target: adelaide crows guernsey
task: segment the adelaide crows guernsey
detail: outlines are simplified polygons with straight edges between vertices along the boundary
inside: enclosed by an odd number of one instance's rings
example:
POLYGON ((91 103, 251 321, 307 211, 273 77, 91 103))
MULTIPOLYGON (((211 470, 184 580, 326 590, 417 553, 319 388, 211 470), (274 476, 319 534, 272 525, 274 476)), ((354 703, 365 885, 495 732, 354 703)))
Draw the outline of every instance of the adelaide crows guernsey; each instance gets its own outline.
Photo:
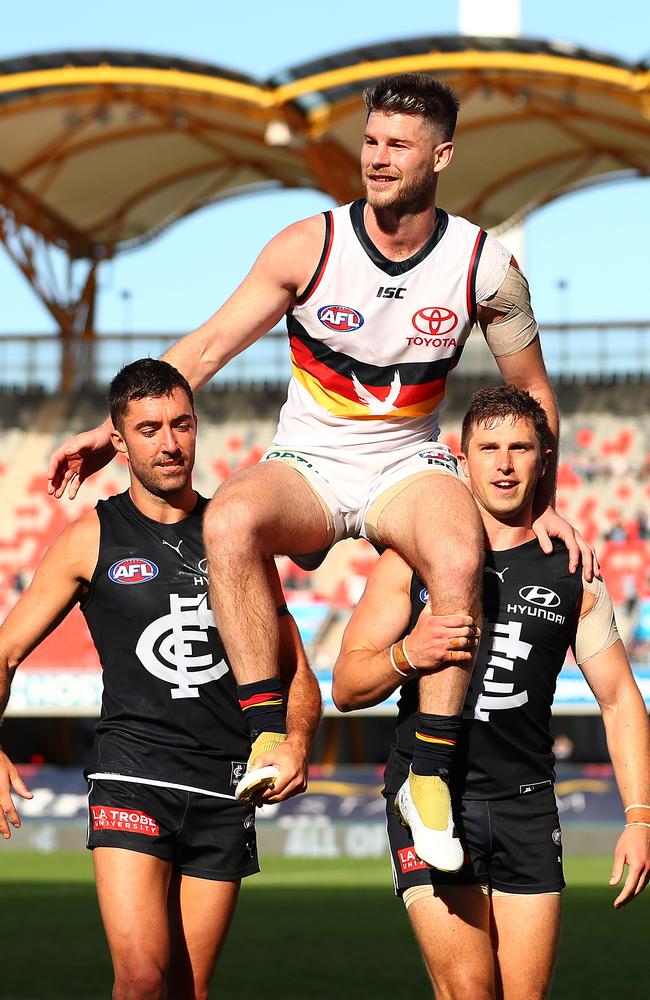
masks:
MULTIPOLYGON (((555 539, 552 555, 544 555, 536 538, 513 549, 486 553, 483 600, 484 619, 477 660, 465 705, 462 735, 455 762, 454 787, 468 799, 506 798, 549 786, 554 782, 554 761, 549 725, 557 678, 568 650, 574 642, 582 594, 581 571, 569 574, 567 549, 555 539)), ((413 749, 418 692, 416 680, 402 687, 395 744, 401 754, 413 749)), ((413 628, 429 596, 425 586, 414 574, 411 586, 412 615, 409 631, 413 628)))
POLYGON ((391 262, 371 242, 364 224, 364 199, 325 213, 326 234, 321 260, 312 280, 287 315, 292 372, 287 401, 281 411, 276 443, 308 452, 350 446, 363 453, 390 453, 394 448, 436 439, 447 376, 460 360, 462 350, 476 317, 476 303, 494 294, 502 284, 511 258, 504 247, 472 223, 437 208, 435 230, 421 249, 409 259, 391 262), (476 284, 480 260, 481 280, 476 284))
POLYGON ((99 557, 87 594, 81 605, 103 669, 103 699, 91 766, 86 773, 102 772, 185 785, 231 795, 242 762, 248 758, 249 742, 236 693, 236 685, 208 603, 207 566, 201 538, 201 521, 207 501, 200 496, 192 513, 176 524, 162 524, 141 514, 126 492, 96 504, 100 525, 99 557))

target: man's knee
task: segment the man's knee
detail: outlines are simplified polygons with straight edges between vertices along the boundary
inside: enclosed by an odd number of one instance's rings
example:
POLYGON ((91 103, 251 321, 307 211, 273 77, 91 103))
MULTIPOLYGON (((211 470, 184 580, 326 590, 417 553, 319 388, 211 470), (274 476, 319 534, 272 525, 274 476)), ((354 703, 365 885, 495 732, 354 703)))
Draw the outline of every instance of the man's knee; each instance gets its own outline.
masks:
POLYGON ((481 575, 484 562, 484 540, 474 541, 462 536, 431 539, 432 544, 420 548, 419 556, 423 565, 416 568, 425 579, 440 580, 443 594, 452 590, 465 590, 469 587, 474 588, 481 575))
POLYGON ((240 489, 231 491, 217 492, 206 509, 203 520, 203 539, 210 552, 218 552, 234 548, 241 552, 246 545, 255 545, 261 523, 260 513, 253 501, 240 489))
POLYGON ((115 963, 115 980, 113 992, 113 1000, 162 1000, 166 995, 165 972, 154 959, 140 956, 134 956, 115 963))
POLYGON ((490 1000, 494 1000, 495 994, 493 979, 491 970, 475 969, 469 968, 463 963, 462 956, 459 956, 454 968, 443 974, 434 972, 431 976, 437 1000, 490 1000))

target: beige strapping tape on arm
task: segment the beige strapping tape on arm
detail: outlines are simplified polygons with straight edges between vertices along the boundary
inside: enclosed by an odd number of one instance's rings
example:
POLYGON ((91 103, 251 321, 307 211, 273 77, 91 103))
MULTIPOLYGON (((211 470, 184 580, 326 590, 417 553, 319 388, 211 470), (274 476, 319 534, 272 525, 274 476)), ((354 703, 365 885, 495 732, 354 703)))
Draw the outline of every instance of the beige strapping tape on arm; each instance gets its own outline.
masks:
POLYGON ((532 343, 538 333, 538 325, 533 314, 527 280, 511 263, 500 287, 494 295, 484 302, 479 303, 504 314, 498 320, 488 324, 484 330, 486 340, 494 356, 501 357, 515 354, 532 343))
POLYGON ((584 590, 596 596, 595 602, 586 614, 579 619, 576 633, 575 654, 577 663, 582 664, 592 657, 613 645, 620 637, 617 627, 611 597, 604 582, 600 579, 595 579, 590 583, 583 579, 583 586, 584 590))

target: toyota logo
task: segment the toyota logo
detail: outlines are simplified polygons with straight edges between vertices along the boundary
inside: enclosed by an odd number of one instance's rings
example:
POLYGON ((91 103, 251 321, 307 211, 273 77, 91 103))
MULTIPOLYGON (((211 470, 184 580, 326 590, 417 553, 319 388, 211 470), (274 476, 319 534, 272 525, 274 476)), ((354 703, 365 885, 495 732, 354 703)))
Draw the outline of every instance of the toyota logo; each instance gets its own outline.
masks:
POLYGON ((453 311, 445 307, 424 307, 414 314, 412 318, 412 324, 418 332, 425 335, 432 336, 448 334, 455 329, 458 323, 458 317, 453 311))
POLYGON ((519 592, 520 597, 529 603, 549 608, 555 607, 560 604, 560 597, 553 591, 547 588, 539 586, 528 586, 521 589, 519 592))

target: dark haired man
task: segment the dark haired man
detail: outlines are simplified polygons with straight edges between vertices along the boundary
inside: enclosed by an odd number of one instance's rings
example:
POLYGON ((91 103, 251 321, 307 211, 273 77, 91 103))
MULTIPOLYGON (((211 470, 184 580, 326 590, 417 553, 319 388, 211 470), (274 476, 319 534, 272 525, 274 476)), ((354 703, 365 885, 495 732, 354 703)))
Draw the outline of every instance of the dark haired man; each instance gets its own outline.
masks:
POLYGON ((437 996, 452 1000, 542 1000, 548 992, 558 939, 563 881, 561 835, 553 789, 554 775, 549 724, 556 680, 570 645, 601 708, 616 778, 625 809, 625 827, 617 843, 611 885, 617 884, 628 864, 626 883, 613 904, 618 908, 643 890, 650 874, 650 728, 645 708, 616 628, 611 601, 602 580, 585 581, 569 573, 567 551, 557 542, 550 556, 543 555, 532 529, 534 495, 550 455, 550 432, 543 408, 527 394, 507 384, 475 394, 463 424, 461 461, 479 508, 489 546, 484 572, 483 623, 477 662, 465 706, 463 730, 451 785, 461 799, 455 811, 467 854, 464 868, 452 876, 430 870, 415 856, 412 837, 395 814, 415 744, 418 685, 427 674, 435 685, 438 669, 452 650, 467 658, 475 640, 462 617, 430 615, 428 588, 401 557, 389 550, 380 557, 348 626, 334 673, 333 697, 340 710, 352 710, 376 704, 401 685, 398 721, 385 775, 389 841, 396 891, 404 900, 437 996), (418 673, 394 670, 395 651, 405 640, 418 673))
MULTIPOLYGON (((237 802, 234 792, 249 751, 248 735, 229 664, 208 603, 207 568, 201 540, 201 522, 207 502, 191 487, 197 425, 190 388, 183 376, 164 361, 145 359, 127 366, 115 377, 109 392, 114 447, 129 460, 130 490, 100 503, 61 533, 44 556, 29 587, 0 628, 0 715, 5 709, 15 668, 78 601, 85 617, 103 667, 104 690, 92 760, 85 773, 89 784, 88 848, 92 849, 100 908, 115 970, 114 1000, 207 998, 212 971, 231 922, 242 878, 258 870, 253 808, 237 802)), ((288 614, 274 563, 265 566, 280 626, 280 673, 287 690, 287 732, 283 773, 264 800, 275 801, 305 789, 307 753, 320 716, 319 687, 307 664, 294 621, 288 614)), ((0 833, 11 835, 5 816, 16 828, 20 825, 9 790, 31 797, 8 756, 0 753, 0 833)))
MULTIPOLYGON (((457 364, 473 323, 480 322, 504 378, 534 392, 541 400, 557 437, 558 413, 543 362, 526 282, 505 248, 478 227, 435 206, 438 177, 451 161, 458 102, 452 91, 427 75, 408 75, 383 79, 364 93, 368 114, 360 160, 366 198, 291 225, 271 240, 240 287, 211 319, 172 348, 167 356, 197 388, 287 314, 293 373, 275 440, 258 466, 239 472, 220 488, 206 514, 204 532, 211 579, 228 582, 211 595, 244 705, 258 699, 249 717, 254 742, 249 765, 254 786, 258 749, 282 741, 283 723, 276 670, 278 625, 263 565, 271 554, 288 554, 305 567, 316 567, 333 544, 343 537, 363 537, 396 550, 420 573, 432 592, 432 612, 463 614, 478 622, 483 551, 482 530, 475 504, 456 474, 456 459, 436 440, 447 375, 457 364), (244 599, 250 588, 258 595, 254 605, 244 599)), ((420 855, 442 869, 453 870, 463 862, 460 843, 453 837, 447 776, 460 724, 460 712, 471 670, 471 660, 444 677, 453 687, 441 714, 429 677, 422 678, 418 745, 405 792, 420 820, 416 840, 420 855)), ((111 453, 109 424, 67 442, 51 457, 51 493, 75 495, 79 482, 111 453)), ((551 462, 541 490, 536 531, 549 552, 549 533, 566 538, 574 570, 580 553, 572 531, 552 510, 556 464, 551 462)), ((582 552, 591 574, 591 553, 585 548, 582 552)))

